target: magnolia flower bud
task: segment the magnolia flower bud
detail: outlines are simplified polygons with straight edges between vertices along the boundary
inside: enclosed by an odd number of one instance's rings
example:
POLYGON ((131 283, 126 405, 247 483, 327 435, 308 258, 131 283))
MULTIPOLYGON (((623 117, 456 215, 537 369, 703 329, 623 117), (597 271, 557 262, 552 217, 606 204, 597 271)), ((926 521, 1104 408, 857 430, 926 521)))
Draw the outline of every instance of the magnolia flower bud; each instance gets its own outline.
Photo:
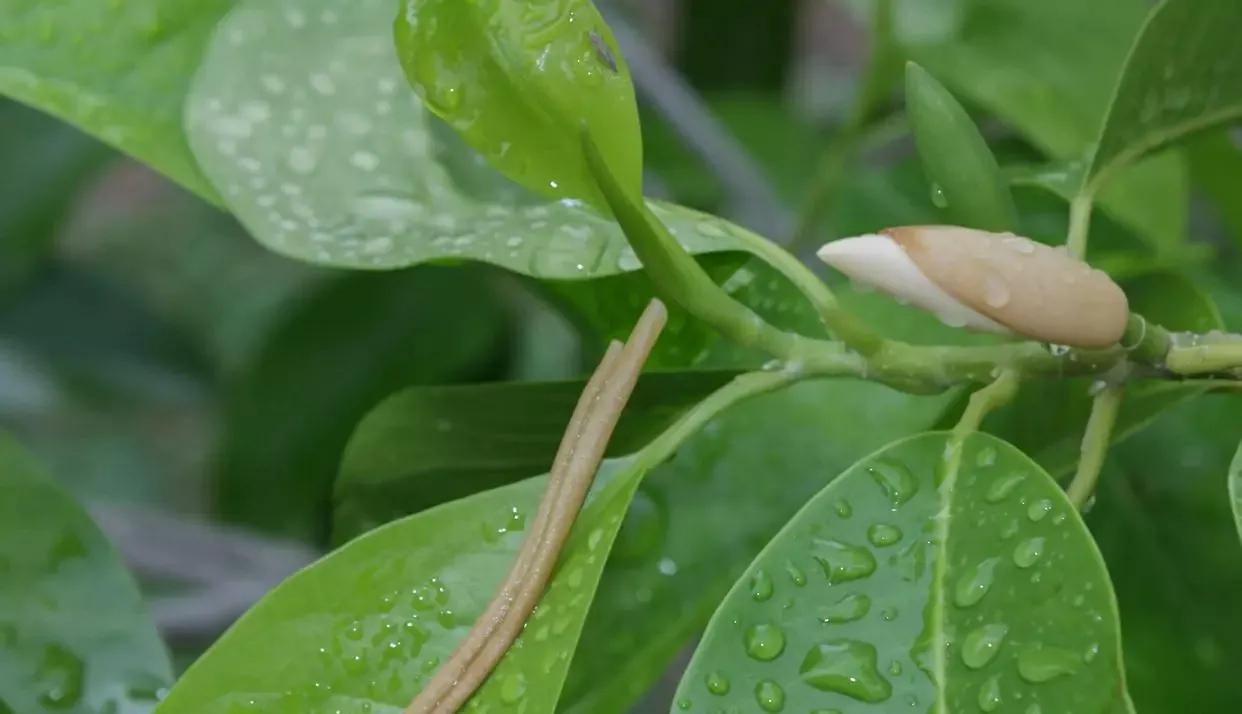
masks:
POLYGON ((835 241, 824 246, 818 254, 822 260, 858 282, 865 283, 933 313, 948 325, 1004 334, 1016 334, 1050 343, 1087 348, 1107 347, 1121 340, 1130 313, 1124 292, 1108 276, 1063 251, 1011 234, 998 234, 952 226, 911 226, 835 241))

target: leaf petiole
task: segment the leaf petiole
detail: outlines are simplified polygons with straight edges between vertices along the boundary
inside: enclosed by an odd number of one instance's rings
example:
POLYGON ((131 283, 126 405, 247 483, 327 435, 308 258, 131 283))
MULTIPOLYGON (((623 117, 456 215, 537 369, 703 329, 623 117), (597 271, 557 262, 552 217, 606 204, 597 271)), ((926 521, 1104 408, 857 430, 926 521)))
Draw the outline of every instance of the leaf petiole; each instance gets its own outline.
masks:
POLYGON ((1081 454, 1077 470, 1067 490, 1067 495, 1072 504, 1082 512, 1095 490, 1111 441, 1111 437, 1125 390, 1121 386, 1113 385, 1106 388, 1095 397, 1085 433, 1082 442, 1081 454))

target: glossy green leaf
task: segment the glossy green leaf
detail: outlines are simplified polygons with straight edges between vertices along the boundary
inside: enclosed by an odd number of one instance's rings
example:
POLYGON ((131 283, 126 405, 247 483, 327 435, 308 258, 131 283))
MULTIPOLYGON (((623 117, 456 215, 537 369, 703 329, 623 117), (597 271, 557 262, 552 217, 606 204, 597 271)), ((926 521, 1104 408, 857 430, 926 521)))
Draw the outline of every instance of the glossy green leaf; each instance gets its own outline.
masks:
POLYGON ((971 118, 950 92, 930 74, 916 64, 909 63, 906 70, 906 108, 934 202, 941 208, 949 223, 998 232, 1015 230, 1017 226, 1016 208, 995 158, 971 118))
POLYGON ((1206 134, 1188 139, 1185 150, 1189 157, 1191 174, 1196 188, 1200 190, 1227 228, 1236 245, 1242 248, 1242 204, 1235 200, 1239 188, 1242 184, 1242 150, 1234 140, 1230 129, 1206 134))
POLYGON ((254 359, 230 384, 225 412, 225 431, 216 473, 218 511, 228 519, 286 535, 322 538, 328 521, 332 483, 349 435, 363 415, 388 394, 414 383, 434 384, 487 378, 506 339, 506 313, 494 289, 477 269, 425 267, 409 271, 344 276, 304 296, 272 329, 254 359))
POLYGON ((0 92, 62 118, 123 151, 130 153, 207 199, 214 200, 215 192, 199 171, 187 146, 182 127, 182 109, 190 79, 198 66, 210 34, 234 0, 127 0, 120 2, 73 0, 51 4, 37 0, 3 0, 0 4, 0 92))
MULTIPOLYGON (((616 224, 575 201, 498 203, 504 193, 490 190, 485 202, 466 192, 440 160, 434 121, 405 81, 392 50, 393 4, 387 0, 360 0, 344 12, 334 0, 245 0, 224 20, 208 52, 187 105, 187 129, 195 155, 230 207, 257 239, 275 251, 313 262, 353 268, 390 268, 443 259, 471 259, 541 278, 583 279, 632 271, 641 267, 616 224)), ((719 219, 672 206, 656 205, 653 209, 690 251, 697 253, 740 249, 735 227, 719 219)), ((474 166, 470 185, 477 186, 487 168, 474 166)))
POLYGON ((1107 470, 1102 476, 1095 504, 1086 517, 1109 566, 1120 604, 1129 688, 1139 712, 1172 712, 1183 708, 1206 712, 1229 712, 1242 709, 1242 689, 1236 686, 1238 668, 1242 665, 1242 641, 1233 634, 1242 630, 1242 613, 1236 596, 1242 586, 1242 550, 1223 480, 1236 453, 1242 416, 1242 402, 1234 395, 1208 395, 1172 410, 1139 438, 1130 440, 1111 453, 1107 470))
POLYGON ((1106 181, 1113 172, 1185 135, 1242 116, 1242 46, 1237 41, 1237 28, 1242 25, 1242 6, 1232 0, 1166 0, 1152 11, 1128 58, 1087 175, 1087 185, 1094 188, 1106 181))
MULTIPOLYGON (((385 399, 362 419, 345 449, 335 487, 334 529, 337 540, 349 538, 393 519, 484 490, 504 485, 548 470, 585 381, 539 382, 416 387, 403 390, 385 399)), ((685 410, 737 375, 731 371, 648 373, 639 383, 609 444, 609 455, 626 455, 645 445, 685 410)))
POLYGON ((51 251, 56 230, 77 190, 110 153, 97 143, 55 120, 13 103, 0 100, 0 156, 4 157, 2 184, 6 187, 0 194, 0 300, 4 299, 38 267, 51 251))
POLYGON ((137 587, 102 534, 70 496, 53 484, 33 459, 8 438, 0 434, 0 711, 20 714, 112 712, 134 714, 150 711, 161 691, 173 677, 168 656, 143 605, 137 587))
MULTIPOLYGON (((912 0, 898 4, 898 25, 908 54, 929 70, 965 102, 987 110, 1055 160, 1070 161, 1085 160, 1099 133, 1117 77, 1150 5, 1146 0, 1102 0, 1088 4, 1072 0, 967 0, 927 3, 912 0)), ((1180 155, 1160 156, 1124 171, 1100 196, 1100 205, 1152 246, 1167 248, 1185 241, 1187 216, 1186 179, 1180 155)))
POLYGON ((959 469, 947 467, 948 435, 926 434, 895 443, 855 465, 816 496, 761 553, 719 608, 679 687, 676 711, 713 711, 731 707, 747 711, 867 711, 914 708, 920 711, 959 712, 1104 711, 1122 702, 1124 686, 1116 605, 1104 563, 1083 523, 1056 483, 1037 465, 1007 443, 979 433, 965 439, 959 469))
POLYGON ((1239 534, 1242 538, 1242 445, 1238 451, 1230 468, 1228 489, 1236 523, 1238 527, 1239 534))
POLYGON ((584 128, 597 138, 606 163, 631 195, 642 196, 641 138, 633 87, 627 66, 608 27, 590 0, 561 0, 535 3, 511 0, 464 3, 454 0, 405 0, 395 24, 396 45, 402 68, 428 109, 451 125, 490 162, 521 185, 552 197, 585 200, 605 208, 579 143, 568 139, 584 128))

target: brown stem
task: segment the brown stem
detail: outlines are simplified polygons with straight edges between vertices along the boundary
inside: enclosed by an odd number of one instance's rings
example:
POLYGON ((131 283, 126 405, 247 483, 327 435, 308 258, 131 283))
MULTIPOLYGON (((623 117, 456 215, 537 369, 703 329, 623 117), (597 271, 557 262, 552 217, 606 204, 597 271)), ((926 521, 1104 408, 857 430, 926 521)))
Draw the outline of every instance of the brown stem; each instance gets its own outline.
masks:
POLYGON ((560 553, 572 529, 620 415, 636 383, 643 366, 668 316, 663 304, 656 300, 647 307, 625 346, 613 342, 583 392, 560 445, 537 516, 511 570, 491 603, 453 655, 405 710, 405 714, 455 714, 475 692, 514 642, 546 587, 560 553))

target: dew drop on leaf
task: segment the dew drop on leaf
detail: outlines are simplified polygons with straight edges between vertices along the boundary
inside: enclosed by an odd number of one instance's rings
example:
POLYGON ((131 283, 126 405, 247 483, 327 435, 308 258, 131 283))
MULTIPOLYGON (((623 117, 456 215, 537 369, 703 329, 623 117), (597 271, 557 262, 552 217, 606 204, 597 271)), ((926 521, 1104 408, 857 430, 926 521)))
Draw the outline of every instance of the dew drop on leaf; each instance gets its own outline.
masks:
POLYGON ((1040 499, 1030 504, 1027 511, 1028 518, 1033 522, 1038 522, 1043 520, 1053 509, 1053 503, 1048 499, 1040 499))
POLYGON ((42 691, 38 701, 46 707, 59 709, 75 707, 83 695, 85 666, 81 659, 60 645, 52 644, 45 647, 36 670, 36 676, 42 691))
POLYGON ((527 689, 527 684, 525 676, 522 673, 518 672, 507 675, 503 678, 500 684, 499 696, 503 703, 513 705, 518 703, 525 697, 527 689))
POLYGON ((989 503, 999 503, 1007 499, 1020 484, 1024 480, 1025 476, 1020 473, 1012 473, 999 478, 990 485, 985 496, 985 500, 989 503))
POLYGON ((811 647, 804 658, 799 670, 802 680, 816 689, 838 693, 863 702, 874 703, 884 701, 891 697, 891 684, 877 671, 877 655, 875 647, 867 643, 851 640, 834 640, 811 647))
POLYGON ((1017 662, 1019 675, 1026 681, 1037 684, 1075 673, 1080 661, 1080 655, 1072 651, 1054 647, 1032 647, 1019 653, 1017 662))
POLYGON ((869 550, 830 539, 814 539, 813 544, 813 557, 821 566, 831 585, 865 578, 874 573, 877 564, 875 558, 869 550))
POLYGON ((871 599, 866 594, 852 594, 844 596, 836 602, 830 605, 821 606, 817 612, 817 618, 822 622, 828 624, 836 624, 856 621, 866 615, 871 606, 871 599))
POLYGON ((900 529, 894 526, 883 524, 874 524, 868 528, 868 539, 875 547, 887 547, 898 543, 902 537, 902 533, 900 529))
POLYGON ((786 573, 795 586, 802 587, 806 585, 807 579, 805 572, 792 562, 786 562, 786 573))
POLYGON ((709 692, 714 695, 721 696, 726 695, 730 691, 731 685, 729 680, 721 671, 713 671, 707 676, 705 684, 709 692))
POLYGON ((785 699, 785 692, 779 684, 771 680, 762 680, 756 685, 755 692, 756 701, 761 709, 766 712, 780 712, 784 709, 785 699))
POLYGON ((984 712, 993 712, 1001 705, 1001 692, 999 680, 999 675, 993 675, 984 682, 980 687, 978 694, 978 705, 980 710, 984 712))
POLYGON ((752 576, 751 583, 751 598, 757 602, 763 602, 769 600, 772 596, 774 592, 774 586, 771 578, 764 569, 760 569, 752 576))
POLYGON ((963 641, 960 653, 963 663, 971 669, 980 669, 987 665, 995 656, 999 650, 1008 632, 1008 626, 998 623, 992 623, 978 627, 967 634, 963 641))
POLYGON ((904 465, 893 461, 880 460, 873 463, 867 467, 867 472, 880 487, 894 508, 898 507, 910 500, 918 492, 918 481, 908 468, 904 465))
POLYGON ((778 658, 785 649, 786 639, 783 630, 777 625, 765 623, 751 626, 747 631, 745 637, 745 645, 746 653, 753 659, 760 661, 770 661, 778 658))
POLYGON ((959 607, 966 608, 976 604, 985 597, 992 585, 994 577, 995 569, 1001 559, 994 557, 984 560, 966 570, 956 582, 954 589, 954 604, 959 607))
POLYGON ((1016 546, 1013 553, 1013 560, 1016 565, 1021 568, 1028 568, 1034 565, 1043 556, 1046 540, 1042 537, 1036 537, 1025 539, 1016 546))
POLYGON ((945 209, 949 206, 949 202, 943 188, 938 184, 932 184, 930 191, 930 199, 934 206, 941 209, 945 209))
POLYGON ((837 515, 843 519, 847 519, 852 516, 853 510, 849 502, 839 498, 834 504, 834 510, 837 515))

